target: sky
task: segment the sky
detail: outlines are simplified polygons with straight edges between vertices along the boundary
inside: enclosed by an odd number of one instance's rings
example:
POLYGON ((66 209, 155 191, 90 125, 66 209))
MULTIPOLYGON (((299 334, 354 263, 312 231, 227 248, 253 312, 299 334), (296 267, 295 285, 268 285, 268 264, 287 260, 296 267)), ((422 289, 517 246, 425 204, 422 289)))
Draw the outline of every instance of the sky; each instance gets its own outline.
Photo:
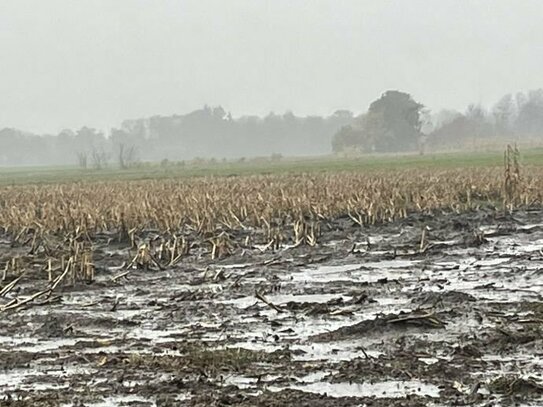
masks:
POLYGON ((406 91, 433 111, 450 108, 462 111, 472 102, 490 106, 504 94, 543 87, 543 1, 537 0, 115 0, 0 0, 0 127, 14 127, 28 131, 54 134, 65 128, 78 128, 85 125, 103 129, 118 126, 123 120, 158 115, 183 114, 207 105, 221 105, 235 117, 247 114, 263 115, 291 111, 298 115, 328 115, 340 108, 361 113, 387 89, 406 91))

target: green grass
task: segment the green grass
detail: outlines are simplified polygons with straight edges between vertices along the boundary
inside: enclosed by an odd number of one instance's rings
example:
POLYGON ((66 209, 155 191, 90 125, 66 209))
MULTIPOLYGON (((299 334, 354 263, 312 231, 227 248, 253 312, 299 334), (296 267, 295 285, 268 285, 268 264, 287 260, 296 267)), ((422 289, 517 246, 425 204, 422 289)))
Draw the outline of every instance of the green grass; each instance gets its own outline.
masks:
MULTIPOLYGON (((446 153, 421 155, 373 155, 354 158, 342 158, 331 156, 292 159, 286 158, 278 162, 272 162, 264 160, 250 160, 239 162, 194 164, 188 163, 183 167, 173 164, 163 167, 158 164, 147 164, 137 168, 122 170, 112 167, 101 170, 82 170, 76 167, 41 167, 7 168, 0 169, 0 185, 40 184, 63 183, 85 181, 164 179, 211 176, 230 176, 259 174, 354 171, 400 170, 414 168, 455 168, 497 166, 503 166, 503 152, 477 152, 475 153, 446 153)), ((521 152, 523 165, 543 165, 543 149, 532 149, 521 152)))

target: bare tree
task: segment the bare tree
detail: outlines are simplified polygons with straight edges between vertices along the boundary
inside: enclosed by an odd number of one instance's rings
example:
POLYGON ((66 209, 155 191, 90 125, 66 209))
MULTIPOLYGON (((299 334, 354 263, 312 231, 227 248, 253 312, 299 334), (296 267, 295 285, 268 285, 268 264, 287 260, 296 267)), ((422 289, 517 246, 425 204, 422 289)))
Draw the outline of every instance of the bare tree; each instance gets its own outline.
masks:
POLYGON ((78 163, 79 167, 83 169, 87 169, 88 167, 88 156, 87 152, 79 152, 77 153, 78 163))
POLYGON ((93 164, 93 168, 97 170, 101 170, 107 166, 108 156, 106 152, 102 149, 93 148, 91 155, 92 162, 93 164))
POLYGON ((119 166, 122 169, 126 169, 134 166, 138 163, 137 148, 133 145, 127 146, 123 143, 119 143, 119 152, 118 156, 119 166))
POLYGON ((500 99, 492 108, 492 114, 494 117, 496 132, 501 135, 507 135, 511 132, 514 121, 516 117, 515 100, 511 94, 507 94, 500 99))

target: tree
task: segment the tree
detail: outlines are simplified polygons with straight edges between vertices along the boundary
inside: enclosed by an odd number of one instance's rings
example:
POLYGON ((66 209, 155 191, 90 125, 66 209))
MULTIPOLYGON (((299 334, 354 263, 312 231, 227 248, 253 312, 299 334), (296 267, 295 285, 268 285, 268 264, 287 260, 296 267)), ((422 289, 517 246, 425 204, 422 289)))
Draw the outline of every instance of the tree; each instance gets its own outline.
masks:
POLYGON ((483 123, 488 120, 487 119, 487 114, 484 108, 479 104, 471 104, 467 107, 465 116, 470 120, 474 122, 475 123, 483 123))
POLYGON ((90 151, 95 149, 104 147, 106 143, 106 138, 105 140, 104 134, 95 129, 87 127, 83 127, 77 131, 75 135, 75 140, 79 148, 83 150, 90 151))
POLYGON ((356 118, 351 127, 342 127, 334 138, 333 143, 334 152, 343 146, 349 148, 356 147, 367 152, 396 152, 415 151, 420 145, 421 133, 421 113, 423 105, 415 101, 409 94, 397 91, 387 91, 378 99, 371 104, 367 113, 356 118))
POLYGON ((118 157, 119 167, 122 169, 126 169, 135 166, 138 161, 137 156, 137 148, 133 145, 128 146, 123 143, 120 143, 118 149, 118 157))
POLYGON ((507 94, 500 99, 492 108, 492 114, 494 118, 495 126, 497 133, 503 135, 507 135, 511 133, 512 128, 515 118, 516 111, 515 106, 515 102, 511 94, 507 94))
POLYGON ((340 128, 340 130, 333 136, 332 143, 332 148, 334 153, 338 153, 361 148, 362 143, 361 138, 361 134, 359 130, 355 130, 352 125, 348 125, 340 128))
POLYGON ((446 121, 438 127, 429 135, 428 140, 429 143, 434 149, 447 148, 459 149, 466 146, 471 142, 473 142, 473 138, 475 133, 475 127, 472 121, 465 116, 460 114, 451 121, 446 121))
POLYGON ((474 147, 479 140, 491 138, 495 134, 494 129, 488 115, 487 111, 479 104, 470 104, 467 109, 465 115, 469 128, 471 129, 469 135, 471 135, 471 140, 474 147))
POLYGON ((374 140, 375 150, 379 152, 396 151, 412 151, 416 150, 419 144, 419 139, 421 135, 421 125, 420 116, 423 105, 417 102, 407 93, 396 91, 387 91, 377 100, 371 104, 368 112, 370 121, 370 128, 373 133, 372 137, 374 140))
POLYGON ((471 146, 475 146, 478 141, 490 138, 494 135, 494 129, 492 123, 488 120, 488 116, 483 108, 477 105, 469 105, 465 115, 458 114, 452 121, 446 121, 440 126, 435 129, 428 137, 429 144, 435 148, 450 148, 459 149, 471 146))
MULTIPOLYGON (((107 165, 108 158, 108 154, 101 148, 93 148, 93 149, 91 153, 91 159, 93 164, 93 168, 97 170, 100 170, 106 167, 107 165)), ((85 166, 86 164, 86 155, 85 157, 85 166)))
POLYGON ((519 101, 519 112, 515 123, 515 127, 519 133, 526 137, 539 137, 543 131, 543 89, 530 91, 527 96, 521 97, 519 94, 517 97, 519 101))
POLYGON ((86 170, 88 167, 88 156, 87 152, 78 152, 77 155, 78 163, 79 167, 86 170))
POLYGON ((341 110, 336 110, 331 117, 332 119, 347 120, 353 120, 354 117, 353 112, 343 109, 339 109, 341 110))

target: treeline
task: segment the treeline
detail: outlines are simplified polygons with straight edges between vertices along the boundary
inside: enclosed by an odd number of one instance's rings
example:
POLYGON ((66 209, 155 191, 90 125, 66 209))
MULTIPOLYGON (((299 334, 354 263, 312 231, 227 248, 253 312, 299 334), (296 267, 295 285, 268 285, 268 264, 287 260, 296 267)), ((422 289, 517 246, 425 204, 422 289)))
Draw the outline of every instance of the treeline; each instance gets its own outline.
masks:
POLYGON ((429 146, 436 149, 443 148, 461 148, 466 146, 491 145, 496 142, 543 143, 543 88, 525 93, 509 94, 504 96, 488 110, 480 105, 470 105, 464 113, 452 111, 442 111, 434 116, 432 126, 428 134, 428 142, 429 146))
POLYGON ((446 110, 433 114, 420 103, 414 100, 410 94, 397 91, 388 91, 370 105, 367 112, 354 118, 352 123, 341 128, 332 138, 332 150, 337 153, 361 152, 366 153, 387 153, 417 151, 421 153, 430 150, 436 151, 445 150, 475 149, 483 147, 494 147, 512 142, 539 144, 543 144, 543 89, 522 93, 505 95, 488 110, 480 105, 470 104, 463 113, 452 110, 446 110))
POLYGON ((400 152, 474 148, 507 142, 543 143, 543 89, 503 97, 488 110, 479 105, 470 105, 464 113, 447 110, 433 114, 406 92, 388 91, 370 105, 367 112, 355 117, 351 111, 340 110, 327 117, 316 116, 300 117, 289 112, 281 115, 271 113, 265 117, 249 116, 234 118, 221 107, 205 107, 185 115, 161 116, 124 121, 119 128, 110 129, 109 134, 87 127, 76 130, 64 130, 56 135, 36 135, 9 128, 0 130, 0 166, 76 164, 83 168, 99 169, 108 166, 129 167, 145 161, 163 161, 182 162, 188 160, 227 160, 259 157, 304 156, 355 152, 359 153, 400 152))
POLYGON ((173 161, 211 159, 240 159, 254 157, 317 155, 330 153, 330 138, 340 128, 352 122, 354 114, 342 109, 327 117, 316 116, 300 117, 289 112, 281 115, 271 113, 265 117, 249 116, 235 118, 222 107, 206 107, 185 115, 163 116, 124 121, 119 128, 111 129, 108 135, 95 129, 86 127, 76 130, 64 130, 57 135, 36 135, 22 132, 15 129, 4 129, 0 131, 0 166, 76 164, 88 168, 101 168, 108 165, 130 166, 142 161, 173 161))

